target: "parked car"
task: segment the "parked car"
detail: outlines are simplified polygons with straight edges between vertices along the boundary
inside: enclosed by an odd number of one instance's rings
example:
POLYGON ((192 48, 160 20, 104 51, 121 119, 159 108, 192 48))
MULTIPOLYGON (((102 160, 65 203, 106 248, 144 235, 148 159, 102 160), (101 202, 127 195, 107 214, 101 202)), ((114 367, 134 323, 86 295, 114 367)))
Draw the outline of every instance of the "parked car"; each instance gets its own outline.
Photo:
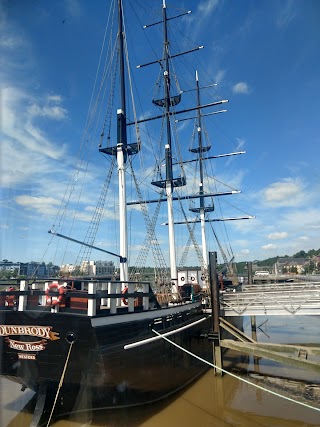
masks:
POLYGON ((256 271, 255 274, 255 276, 266 276, 271 274, 267 271, 256 271))

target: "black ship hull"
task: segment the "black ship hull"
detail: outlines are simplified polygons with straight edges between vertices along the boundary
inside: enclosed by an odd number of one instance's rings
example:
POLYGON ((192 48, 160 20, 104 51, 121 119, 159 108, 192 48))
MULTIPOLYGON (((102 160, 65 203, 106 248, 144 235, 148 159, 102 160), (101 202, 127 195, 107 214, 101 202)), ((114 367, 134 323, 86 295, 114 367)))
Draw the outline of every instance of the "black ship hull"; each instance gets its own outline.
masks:
POLYGON ((23 388, 29 388, 40 394, 44 394, 43 411, 48 413, 54 405, 54 415, 65 414, 73 411, 97 408, 114 408, 145 404, 162 399, 184 387, 207 370, 207 365, 156 334, 169 334, 168 339, 190 352, 207 360, 211 359, 211 346, 203 336, 210 330, 210 320, 203 316, 200 303, 190 304, 160 309, 100 317, 90 317, 72 313, 51 313, 49 309, 44 311, 18 311, 0 310, 1 356, 1 375, 21 384, 23 388))

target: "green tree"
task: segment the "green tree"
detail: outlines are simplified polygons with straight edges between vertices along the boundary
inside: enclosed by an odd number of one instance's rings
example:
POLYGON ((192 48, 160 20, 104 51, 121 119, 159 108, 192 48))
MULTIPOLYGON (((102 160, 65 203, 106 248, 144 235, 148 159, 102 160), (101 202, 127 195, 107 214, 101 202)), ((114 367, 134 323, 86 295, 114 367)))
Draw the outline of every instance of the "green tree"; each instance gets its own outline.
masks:
POLYGON ((307 258, 307 253, 303 250, 302 250, 297 253, 293 255, 293 258, 307 258))
POLYGON ((308 265, 308 272, 312 274, 316 269, 316 265, 314 261, 312 260, 311 259, 308 265))

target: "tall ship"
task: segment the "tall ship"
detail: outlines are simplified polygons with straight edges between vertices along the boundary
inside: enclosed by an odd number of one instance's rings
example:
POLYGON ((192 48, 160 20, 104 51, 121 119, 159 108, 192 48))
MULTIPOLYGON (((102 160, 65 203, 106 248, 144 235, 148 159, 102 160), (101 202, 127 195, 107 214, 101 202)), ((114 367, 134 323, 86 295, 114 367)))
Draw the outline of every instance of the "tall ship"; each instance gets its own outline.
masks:
MULTIPOLYGON (((107 48, 107 55, 101 62, 104 68, 101 73, 103 82, 98 89, 98 101, 105 105, 104 110, 93 101, 86 126, 86 132, 95 127, 93 116, 103 115, 103 126, 99 133, 99 151, 107 165, 100 196, 89 227, 84 237, 75 236, 76 227, 73 220, 68 232, 62 230, 62 222, 69 218, 66 208, 76 199, 73 192, 87 155, 80 150, 77 165, 68 185, 55 225, 49 231, 52 241, 61 241, 81 247, 78 260, 81 269, 63 277, 41 280, 37 279, 21 280, 18 286, 0 291, 0 375, 21 385, 21 390, 30 389, 36 393, 37 399, 31 426, 47 424, 55 417, 64 416, 76 411, 100 408, 119 408, 147 404, 162 399, 184 388, 208 369, 203 360, 212 361, 212 344, 207 337, 212 328, 211 316, 203 308, 203 294, 209 292, 208 259, 204 224, 211 221, 208 216, 215 208, 205 200, 238 192, 231 189, 225 192, 207 192, 203 185, 205 170, 202 163, 216 157, 208 154, 211 147, 203 144, 202 133, 204 109, 216 108, 228 101, 222 99, 201 105, 198 73, 194 72, 196 101, 192 107, 179 107, 185 91, 180 89, 171 63, 183 54, 194 55, 202 46, 183 52, 172 52, 169 37, 169 24, 177 19, 187 19, 188 11, 175 16, 169 14, 165 0, 162 4, 161 19, 150 27, 159 26, 162 30, 162 55, 144 66, 160 67, 156 86, 160 93, 152 98, 153 106, 157 111, 139 116, 133 98, 133 87, 123 1, 111 2, 108 25, 113 22, 113 12, 117 12, 117 31, 107 28, 105 34, 111 37, 103 43, 107 48), (189 232, 188 243, 182 253, 182 260, 186 258, 186 248, 191 242, 199 258, 198 288, 188 289, 183 282, 177 259, 176 232, 182 227, 189 232), (111 252, 102 248, 97 244, 97 231, 104 217, 109 193, 116 193, 115 217, 118 221, 118 247, 111 252), (188 151, 195 157, 186 161, 181 157, 175 132, 181 120, 195 120, 198 138, 196 146, 188 151), (90 251, 97 251, 118 261, 119 268, 112 277, 94 276, 90 270, 90 251), (132 221, 130 209, 144 221, 146 231, 144 240, 139 249, 135 267, 129 267, 131 233, 141 223, 132 221), (198 188, 190 195, 186 175, 186 165, 197 161, 200 166, 197 170, 198 188), (166 229, 167 241, 163 246, 168 253, 169 269, 162 249, 163 237, 158 238, 156 225, 163 216, 162 206, 166 206, 166 218, 162 227, 166 229), (153 256, 154 276, 151 284, 145 280, 143 265, 150 260, 151 252, 153 256), (153 164, 154 178, 141 160, 142 150, 149 156, 156 153, 157 159, 153 164), (149 122, 161 124, 160 136, 151 135, 151 140, 146 140, 146 129, 149 122), (195 225, 201 223, 202 251, 195 238, 195 225), (190 211, 196 216, 191 220, 181 206, 184 201, 191 202, 190 211), (155 195, 151 199, 143 189, 148 178, 155 195), (179 221, 174 217, 178 204, 185 220, 179 221), (113 188, 111 179, 116 170, 118 189, 113 188), (137 168, 143 172, 138 179, 137 168), (113 109, 117 115, 112 122, 113 109), (116 41, 110 40, 114 34, 116 41)), ((217 114, 225 110, 216 110, 207 114, 217 114)), ((81 144, 87 143, 86 133, 81 144)))

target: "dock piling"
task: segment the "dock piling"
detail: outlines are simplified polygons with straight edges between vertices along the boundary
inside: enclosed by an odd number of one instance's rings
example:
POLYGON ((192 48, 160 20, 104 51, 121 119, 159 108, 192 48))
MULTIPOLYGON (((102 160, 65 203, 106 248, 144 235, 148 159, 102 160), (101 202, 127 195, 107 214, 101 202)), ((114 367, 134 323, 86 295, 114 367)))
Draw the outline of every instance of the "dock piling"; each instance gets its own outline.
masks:
MULTIPOLYGON (((217 252, 209 252, 210 281, 211 298, 212 318, 213 328, 212 326, 213 358, 213 363, 219 368, 223 368, 222 363, 222 358, 220 342, 220 327, 219 323, 220 311, 219 288, 219 285, 217 277, 217 252)), ((222 371, 219 369, 215 370, 216 375, 222 376, 222 371)))

